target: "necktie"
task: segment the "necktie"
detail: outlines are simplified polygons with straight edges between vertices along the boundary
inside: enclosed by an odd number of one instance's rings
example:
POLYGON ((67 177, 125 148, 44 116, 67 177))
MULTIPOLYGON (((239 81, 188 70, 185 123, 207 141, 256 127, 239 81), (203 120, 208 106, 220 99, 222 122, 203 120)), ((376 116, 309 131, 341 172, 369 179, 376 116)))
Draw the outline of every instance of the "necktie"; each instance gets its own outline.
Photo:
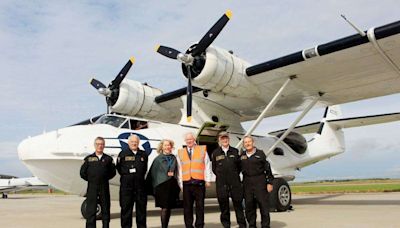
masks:
POLYGON ((192 153, 192 149, 189 149, 188 152, 189 157, 191 160, 192 153))

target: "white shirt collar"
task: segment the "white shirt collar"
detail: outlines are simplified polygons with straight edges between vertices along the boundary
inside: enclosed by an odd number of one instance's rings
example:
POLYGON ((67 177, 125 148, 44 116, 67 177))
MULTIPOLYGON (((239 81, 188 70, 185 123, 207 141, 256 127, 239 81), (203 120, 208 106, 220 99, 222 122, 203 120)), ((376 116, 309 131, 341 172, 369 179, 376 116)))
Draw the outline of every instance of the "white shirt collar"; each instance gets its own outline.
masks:
POLYGON ((220 148, 224 151, 223 152, 227 153, 228 149, 229 151, 229 146, 227 147, 220 146, 222 147, 220 148))
POLYGON ((253 152, 251 154, 247 152, 249 151, 246 150, 246 154, 249 159, 252 155, 254 155, 256 151, 256 148, 253 148, 253 152))
POLYGON ((98 155, 96 153, 96 157, 97 156, 100 161, 101 159, 103 155, 104 154, 98 155))

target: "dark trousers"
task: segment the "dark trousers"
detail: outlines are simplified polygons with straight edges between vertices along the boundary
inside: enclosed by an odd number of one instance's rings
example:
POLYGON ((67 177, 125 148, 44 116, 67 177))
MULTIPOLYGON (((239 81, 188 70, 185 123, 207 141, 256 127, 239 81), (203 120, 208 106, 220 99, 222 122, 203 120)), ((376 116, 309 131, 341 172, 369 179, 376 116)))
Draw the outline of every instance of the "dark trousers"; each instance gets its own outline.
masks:
POLYGON ((245 209, 246 217, 250 228, 254 228, 258 226, 256 226, 256 212, 257 204, 260 209, 261 219, 261 228, 269 228, 270 226, 269 206, 268 203, 268 193, 266 188, 266 184, 259 184, 250 182, 248 183, 244 183, 244 187, 245 209))
POLYGON ((200 228, 204 227, 204 207, 205 191, 205 187, 204 183, 202 184, 184 184, 183 187, 183 197, 184 215, 184 219, 186 228, 193 228, 193 207, 194 201, 196 204, 196 219, 195 226, 196 228, 200 228))
POLYGON ((220 218, 221 224, 222 222, 223 227, 227 228, 231 227, 230 216, 229 198, 231 196, 235 212, 237 222, 240 228, 246 228, 246 223, 242 204, 243 198, 243 191, 242 187, 240 183, 234 186, 219 184, 217 181, 217 196, 220 209, 221 213, 220 218))
POLYGON ((145 190, 139 190, 131 188, 126 188, 120 187, 120 196, 121 218, 121 228, 132 228, 132 212, 135 202, 136 204, 135 212, 136 214, 136 223, 138 228, 146 228, 146 215, 147 199, 147 195, 145 190))
POLYGON ((108 184, 107 182, 107 185, 94 185, 89 183, 88 186, 86 200, 86 208, 88 219, 87 217, 86 223, 86 227, 89 228, 95 228, 96 226, 96 220, 97 204, 99 203, 101 207, 102 217, 103 228, 107 228, 109 227, 110 217, 110 196, 108 184))

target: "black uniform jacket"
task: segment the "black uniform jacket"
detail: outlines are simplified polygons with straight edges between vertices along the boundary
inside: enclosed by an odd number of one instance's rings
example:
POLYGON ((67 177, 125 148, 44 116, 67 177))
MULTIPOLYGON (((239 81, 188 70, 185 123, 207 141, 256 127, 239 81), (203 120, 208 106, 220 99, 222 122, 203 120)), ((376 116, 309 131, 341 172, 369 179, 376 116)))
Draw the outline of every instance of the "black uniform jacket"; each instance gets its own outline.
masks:
POLYGON ((241 171, 241 162, 239 153, 236 148, 230 147, 229 148, 226 154, 220 147, 213 151, 212 158, 212 170, 216 176, 217 185, 235 185, 240 184, 240 177, 239 175, 241 171))
POLYGON ((81 178, 87 181, 91 184, 95 184, 97 185, 104 184, 108 184, 108 181, 113 178, 116 174, 115 165, 113 161, 112 157, 104 153, 103 154, 100 160, 98 158, 95 153, 94 153, 85 157, 83 165, 81 167, 80 174, 81 178))
POLYGON ((256 152, 249 157, 248 156, 247 158, 246 151, 243 152, 240 158, 241 159, 242 171, 244 178, 245 182, 247 177, 248 178, 253 178, 251 179, 258 178, 256 179, 262 178, 259 180, 265 179, 265 182, 262 184, 267 184, 265 183, 271 184, 274 178, 271 169, 270 164, 266 158, 264 151, 257 149, 256 148, 256 152))
POLYGON ((140 150, 137 151, 136 156, 129 148, 120 152, 117 159, 117 163, 116 167, 121 177, 120 181, 121 183, 121 188, 128 188, 145 189, 145 176, 147 171, 148 161, 148 157, 144 151, 140 150))

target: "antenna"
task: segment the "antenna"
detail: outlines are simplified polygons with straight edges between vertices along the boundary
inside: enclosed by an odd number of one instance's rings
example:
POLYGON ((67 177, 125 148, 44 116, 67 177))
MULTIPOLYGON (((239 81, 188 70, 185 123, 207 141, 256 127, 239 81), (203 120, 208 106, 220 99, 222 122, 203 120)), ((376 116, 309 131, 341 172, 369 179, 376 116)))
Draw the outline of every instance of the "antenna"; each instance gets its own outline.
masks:
POLYGON ((349 20, 344 16, 346 15, 341 14, 341 17, 352 27, 362 36, 364 37, 365 35, 366 37, 366 33, 359 28, 349 20))

